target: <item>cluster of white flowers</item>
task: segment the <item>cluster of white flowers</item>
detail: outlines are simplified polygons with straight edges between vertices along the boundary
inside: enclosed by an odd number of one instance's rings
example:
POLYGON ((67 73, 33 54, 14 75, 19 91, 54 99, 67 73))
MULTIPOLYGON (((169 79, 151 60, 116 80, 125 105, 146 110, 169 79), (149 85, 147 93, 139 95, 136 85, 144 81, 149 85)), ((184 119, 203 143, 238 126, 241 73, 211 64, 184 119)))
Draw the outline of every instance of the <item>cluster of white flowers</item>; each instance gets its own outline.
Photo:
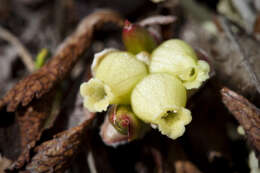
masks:
POLYGON ((207 62, 198 59, 195 52, 188 44, 181 40, 175 39, 171 39, 163 43, 159 46, 150 54, 142 52, 138 55, 134 55, 130 53, 113 49, 106 50, 96 56, 92 65, 92 70, 93 78, 81 85, 80 92, 84 99, 84 106, 93 112, 97 112, 106 111, 109 105, 113 104, 122 105, 130 105, 134 113, 139 119, 156 127, 164 134, 173 139, 177 138, 183 134, 185 130, 185 125, 189 124, 192 118, 189 110, 185 108, 187 99, 187 90, 196 89, 200 87, 209 77, 210 68, 207 62), (146 55, 145 62, 142 61, 142 55, 146 55))

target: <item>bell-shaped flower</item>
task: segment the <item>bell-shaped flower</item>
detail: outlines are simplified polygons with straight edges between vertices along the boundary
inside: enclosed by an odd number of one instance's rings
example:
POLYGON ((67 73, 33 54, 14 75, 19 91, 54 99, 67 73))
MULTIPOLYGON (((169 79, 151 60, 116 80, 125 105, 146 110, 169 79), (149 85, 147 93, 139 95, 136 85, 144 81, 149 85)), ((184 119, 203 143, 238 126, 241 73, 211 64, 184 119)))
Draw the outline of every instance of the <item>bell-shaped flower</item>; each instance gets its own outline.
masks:
POLYGON ((186 89, 195 89, 200 87, 204 81, 205 81, 209 78, 209 74, 210 68, 207 62, 203 60, 198 60, 197 56, 194 50, 188 44, 181 40, 177 39, 172 39, 164 42, 152 52, 150 66, 150 73, 168 73, 178 77, 182 82, 186 89))
POLYGON ((146 77, 140 82, 136 86, 133 91, 131 97, 131 102, 132 108, 135 113, 139 119, 143 120, 144 122, 149 123, 154 127, 158 127, 162 134, 164 134, 173 139, 175 139, 183 135, 185 129, 185 125, 189 124, 192 118, 189 110, 185 108, 187 95, 186 94, 186 90, 181 81, 177 78, 173 76, 166 73, 158 73, 154 74, 151 74, 146 77))
POLYGON ((98 112, 105 111, 110 104, 126 104, 130 103, 130 98, 131 92, 137 83, 147 75, 148 71, 146 65, 142 62, 136 59, 136 58, 133 54, 121 51, 113 51, 115 50, 102 54, 102 58, 96 57, 100 60, 94 60, 93 62, 95 63, 92 67, 93 78, 88 81, 83 83, 80 88, 80 92, 84 100, 84 106, 92 112, 98 112))

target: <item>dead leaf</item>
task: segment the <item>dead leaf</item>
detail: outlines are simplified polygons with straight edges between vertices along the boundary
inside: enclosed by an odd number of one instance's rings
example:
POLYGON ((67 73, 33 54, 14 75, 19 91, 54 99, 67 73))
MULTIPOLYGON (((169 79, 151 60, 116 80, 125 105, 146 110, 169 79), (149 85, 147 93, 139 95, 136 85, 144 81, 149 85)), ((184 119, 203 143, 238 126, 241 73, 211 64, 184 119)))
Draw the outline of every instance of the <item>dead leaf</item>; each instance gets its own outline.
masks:
POLYGON ((29 106, 18 109, 16 113, 16 118, 19 125, 20 133, 21 145, 22 151, 16 162, 15 162, 11 165, 9 169, 12 170, 20 169, 25 163, 29 161, 30 157, 30 153, 31 149, 35 146, 36 142, 39 140, 44 129, 44 126, 47 119, 48 119, 51 112, 54 95, 54 91, 46 95, 39 100, 37 100, 33 102, 29 106))
POLYGON ((94 115, 93 118, 87 120, 81 124, 73 128, 60 133, 56 135, 50 140, 43 143, 34 149, 35 154, 34 155, 31 160, 25 167, 25 172, 35 172, 39 173, 54 172, 62 172, 68 168, 74 157, 77 153, 81 145, 84 137, 86 133, 86 130, 88 126, 92 121, 94 119, 94 115))
POLYGON ((90 46, 94 31, 102 26, 106 23, 111 22, 116 24, 122 26, 123 22, 122 18, 116 13, 112 11, 108 10, 100 10, 86 17, 79 25, 76 31, 64 41, 64 42, 58 49, 56 53, 53 58, 40 69, 36 72, 28 76, 16 84, 0 101, 0 109, 7 105, 7 111, 12 112, 16 110, 19 105, 23 106, 27 106, 32 100, 36 98, 38 99, 48 92, 60 81, 65 78, 79 58, 85 51, 90 46))
POLYGON ((26 145, 39 138, 46 120, 49 116, 51 111, 54 95, 53 93, 49 93, 49 94, 44 96, 41 100, 38 100, 34 102, 27 107, 24 107, 18 110, 17 109, 16 116, 17 120, 20 127, 21 137, 21 142, 22 148, 26 148, 26 145))
POLYGON ((259 154, 260 150, 260 110, 254 105, 247 100, 247 99, 231 90, 227 88, 223 88, 221 91, 222 97, 223 102, 228 109, 239 122, 242 126, 247 134, 247 138, 258 154, 259 154))

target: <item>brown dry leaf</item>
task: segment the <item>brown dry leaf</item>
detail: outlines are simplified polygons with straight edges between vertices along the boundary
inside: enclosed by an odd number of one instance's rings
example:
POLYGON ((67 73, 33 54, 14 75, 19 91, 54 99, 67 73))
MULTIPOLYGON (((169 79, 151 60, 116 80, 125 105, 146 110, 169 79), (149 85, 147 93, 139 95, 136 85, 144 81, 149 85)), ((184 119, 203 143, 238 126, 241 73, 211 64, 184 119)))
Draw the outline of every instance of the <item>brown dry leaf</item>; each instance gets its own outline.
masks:
POLYGON ((237 119, 244 129, 247 135, 247 137, 250 143, 259 154, 260 150, 260 110, 246 99, 242 96, 227 88, 223 88, 221 91, 222 97, 223 102, 225 105, 234 116, 237 119))
POLYGON ((54 99, 54 94, 52 93, 48 93, 48 94, 44 96, 41 100, 37 100, 33 102, 28 107, 24 107, 20 109, 17 110, 16 115, 17 120, 20 128, 21 136, 21 144, 22 148, 26 148, 26 145, 39 138, 46 120, 49 116, 51 112, 53 97, 54 99))
POLYGON ((40 146, 36 147, 34 151, 35 153, 30 162, 30 163, 27 164, 25 168, 25 172, 35 172, 39 173, 54 172, 62 172, 68 168, 75 155, 76 155, 83 140, 82 139, 86 134, 86 130, 89 124, 91 123, 95 116, 92 117, 92 118, 85 121, 81 124, 73 128, 60 133, 54 136, 54 138, 41 144, 40 146))
MULTIPOLYGON (((59 96, 57 99, 57 93, 58 91, 54 89, 53 92, 50 92, 42 97, 41 99, 33 101, 29 106, 18 109, 16 113, 17 120, 20 127, 22 152, 19 157, 9 168, 10 171, 20 170, 24 165, 26 163, 30 160, 30 154, 31 150, 35 147, 37 141, 39 141, 41 137, 44 130, 49 128, 53 126, 54 121, 56 121, 55 114, 52 118, 53 111, 59 109, 59 96), (56 98, 55 96, 56 93, 56 98)), ((88 111, 88 110, 83 108, 82 101, 78 92, 76 102, 74 107, 70 105, 70 108, 73 110, 69 117, 67 129, 74 127, 88 119, 92 118, 93 114, 88 111)), ((63 116, 59 118, 67 119, 63 116)), ((75 95, 74 91, 71 93, 75 95)), ((59 123, 60 125, 60 120, 57 120, 59 123)), ((77 86, 77 92, 78 88, 77 86)), ((53 113, 56 114, 58 113, 53 113)))
POLYGON ((22 152, 16 162, 13 163, 9 169, 11 170, 20 169, 25 163, 29 161, 30 157, 29 153, 31 149, 35 146, 36 142, 39 140, 44 129, 44 126, 51 112, 53 99, 55 95, 54 92, 50 92, 39 100, 32 102, 29 106, 18 109, 16 113, 16 118, 19 125, 20 131, 21 144, 22 152))
POLYGON ((116 13, 112 11, 108 10, 100 10, 86 17, 79 25, 76 31, 66 39, 62 45, 58 49, 54 57, 39 70, 32 74, 28 76, 19 82, 6 94, 4 98, 0 100, 0 109, 7 105, 7 111, 12 112, 16 110, 19 105, 26 106, 35 98, 39 99, 45 94, 51 90, 58 82, 65 78, 79 58, 85 51, 90 46, 94 31, 102 26, 106 23, 111 22, 116 24, 122 26, 123 22, 122 18, 116 13))

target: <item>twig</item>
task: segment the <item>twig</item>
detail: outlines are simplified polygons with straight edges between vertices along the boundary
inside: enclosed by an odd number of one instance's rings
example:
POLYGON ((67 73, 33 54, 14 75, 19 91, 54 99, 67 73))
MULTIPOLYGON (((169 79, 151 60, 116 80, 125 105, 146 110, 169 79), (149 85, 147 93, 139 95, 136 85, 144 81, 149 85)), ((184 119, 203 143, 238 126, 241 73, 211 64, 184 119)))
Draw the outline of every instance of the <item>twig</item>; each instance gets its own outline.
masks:
POLYGON ((174 16, 170 15, 165 16, 161 15, 155 15, 157 16, 153 16, 146 18, 138 23, 142 26, 144 26, 157 24, 160 25, 165 25, 170 24, 176 21, 178 19, 174 16))
POLYGON ((95 161, 92 151, 89 151, 87 155, 87 162, 89 166, 90 172, 91 173, 97 173, 97 170, 95 165, 95 161))
POLYGON ((13 46, 17 48, 18 54, 19 54, 21 59, 25 65, 27 69, 31 72, 35 71, 34 70, 34 62, 32 57, 29 52, 17 38, 11 33, 7 30, 0 26, 0 38, 1 38, 12 44, 13 46))

